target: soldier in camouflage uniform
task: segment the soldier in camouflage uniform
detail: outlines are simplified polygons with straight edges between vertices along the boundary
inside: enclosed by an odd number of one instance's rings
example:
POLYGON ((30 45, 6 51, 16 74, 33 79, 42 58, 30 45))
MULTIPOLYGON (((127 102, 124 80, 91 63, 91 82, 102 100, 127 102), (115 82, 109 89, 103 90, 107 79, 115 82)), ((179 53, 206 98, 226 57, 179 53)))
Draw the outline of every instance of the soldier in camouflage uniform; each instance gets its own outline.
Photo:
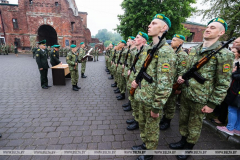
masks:
POLYGON ((63 64, 62 63, 59 59, 59 51, 60 45, 53 45, 53 49, 50 53, 50 62, 52 66, 55 66, 59 64, 63 64))
MULTIPOLYGON (((87 59, 83 60, 81 62, 81 78, 86 78, 88 77, 84 75, 86 69, 86 65, 87 59)), ((84 57, 86 53, 84 52, 86 52, 84 48, 85 46, 84 42, 81 42, 80 44, 81 46, 79 47, 81 47, 79 52, 79 56, 82 57, 84 57)))
POLYGON ((63 56, 66 57, 68 52, 70 52, 67 47, 64 47, 63 52, 63 56))
POLYGON ((38 48, 37 44, 35 44, 37 45, 32 47, 33 59, 34 59, 36 52, 38 48))
POLYGON ((14 53, 14 46, 11 42, 11 46, 10 53, 14 53))
POLYGON ((96 56, 98 48, 96 47, 95 46, 93 57, 94 55, 94 62, 96 62, 96 56))
MULTIPOLYGON (((200 84, 193 78, 189 80, 189 87, 183 86, 182 93, 182 98, 180 111, 180 115, 179 128, 182 138, 179 142, 170 144, 169 147, 173 149, 180 149, 191 150, 197 142, 200 136, 203 120, 205 113, 212 113, 216 105, 220 105, 224 99, 227 93, 229 87, 232 70, 232 66, 234 58, 234 54, 225 48, 212 57, 203 67, 198 70, 198 72, 202 77, 207 79, 204 84, 200 84)), ((209 22, 207 28, 203 34, 204 42, 198 46, 192 47, 188 57, 188 68, 192 67, 192 66, 204 56, 210 53, 211 51, 216 50, 221 47, 221 43, 217 40, 224 34, 227 29, 227 23, 223 19, 219 18, 215 18, 209 22)), ((188 158, 188 155, 180 155, 176 157, 181 160, 184 160, 188 158)), ((177 81, 180 84, 184 83, 184 79, 180 76, 177 81)))
MULTIPOLYGON (((177 74, 174 80, 174 82, 176 82, 178 77, 182 75, 182 74, 186 72, 187 61, 187 57, 188 55, 184 50, 183 52, 182 46, 185 40, 185 37, 181 35, 177 34, 175 34, 171 42, 171 46, 174 50, 177 56, 176 67, 177 65, 177 74)), ((177 95, 181 92, 179 91, 173 91, 170 96, 163 109, 164 113, 163 117, 160 123, 160 130, 165 130, 169 128, 170 127, 170 123, 174 116, 176 108, 177 95)))
MULTIPOLYGON (((175 65, 176 59, 176 55, 173 50, 168 44, 165 38, 161 42, 159 46, 154 54, 153 58, 146 71, 147 74, 153 78, 153 82, 150 83, 143 79, 141 85, 141 90, 135 80, 132 83, 132 87, 136 89, 134 97, 139 104, 139 120, 140 136, 144 144, 137 146, 133 146, 132 149, 135 150, 147 149, 150 150, 156 150, 158 145, 159 135, 159 123, 163 113, 163 108, 166 102, 172 91, 172 88, 174 77, 176 70, 175 65)), ((162 36, 163 33, 171 27, 171 23, 169 19, 165 15, 161 14, 156 14, 148 27, 148 35, 152 37, 153 41, 150 45, 150 49, 146 52, 151 52, 152 48, 158 44, 159 40, 158 36, 162 36)), ((154 157, 151 155, 141 155, 138 160, 152 159, 154 157)))
POLYGON ((2 45, 2 52, 4 56, 5 54, 5 49, 6 49, 5 45, 6 44, 2 45))
MULTIPOLYGON (((120 51, 119 50, 119 46, 120 42, 117 46, 115 46, 113 54, 112 52, 113 56, 113 57, 111 61, 111 65, 110 69, 111 73, 114 77, 115 82, 112 84, 111 83, 111 87, 117 87, 117 79, 116 70, 116 66, 118 55, 120 51), (114 56, 115 54, 115 58, 114 56)), ((117 88, 118 90, 120 89, 118 88, 117 88)))
POLYGON ((99 55, 100 49, 98 49, 96 54, 97 58, 97 62, 98 61, 98 57, 99 55))
MULTIPOLYGON (((140 52, 141 47, 144 46, 139 56, 139 58, 135 66, 135 68, 136 72, 134 73, 133 71, 129 70, 128 73, 129 77, 127 85, 127 87, 129 92, 131 88, 131 84, 135 79, 137 75, 141 68, 144 61, 147 56, 147 51, 149 48, 149 47, 146 43, 148 40, 148 35, 145 33, 140 31, 134 40, 137 50, 134 50, 132 54, 131 55, 132 62, 128 62, 132 65, 136 54, 140 52)), ((132 116, 133 114, 134 119, 127 120, 126 123, 130 125, 127 128, 127 130, 135 130, 139 128, 139 105, 140 105, 138 101, 136 101, 134 96, 129 95, 129 98, 131 106, 133 110, 132 116)))
POLYGON ((77 85, 79 76, 78 69, 78 63, 80 63, 82 58, 79 54, 78 56, 76 45, 73 44, 69 47, 71 47, 71 50, 67 55, 66 61, 69 66, 70 73, 71 77, 72 89, 75 91, 79 91, 77 90, 82 89, 77 85))
POLYGON ((62 46, 59 50, 59 56, 62 57, 63 57, 63 48, 62 46))
POLYGON ((39 48, 36 52, 36 62, 37 62, 40 73, 41 85, 41 86, 43 89, 47 89, 52 86, 49 86, 48 83, 48 77, 47 79, 49 65, 48 65, 46 49, 46 40, 41 40, 43 41, 38 42, 39 46, 39 48))
POLYGON ((111 80, 112 78, 113 80, 113 76, 111 73, 111 70, 110 70, 112 58, 113 58, 114 48, 113 47, 115 46, 113 42, 112 44, 109 45, 108 57, 107 62, 107 70, 106 71, 110 73, 108 74, 111 74, 111 75, 111 76, 107 78, 111 80))
POLYGON ((0 44, 0 55, 2 55, 2 44, 0 44))
POLYGON ((9 45, 6 44, 5 47, 6 47, 5 52, 6 55, 8 55, 9 51, 9 45))

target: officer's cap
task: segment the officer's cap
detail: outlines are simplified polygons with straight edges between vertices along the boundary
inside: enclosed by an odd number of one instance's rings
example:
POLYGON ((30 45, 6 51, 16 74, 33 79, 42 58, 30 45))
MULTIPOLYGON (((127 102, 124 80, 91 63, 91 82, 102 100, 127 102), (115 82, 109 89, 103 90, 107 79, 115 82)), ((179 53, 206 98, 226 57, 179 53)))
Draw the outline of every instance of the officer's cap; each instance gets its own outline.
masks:
POLYGON ((56 48, 60 48, 60 45, 53 45, 52 47, 56 48))
POLYGON ((75 48, 76 46, 77 45, 73 44, 69 47, 71 48, 75 48))
POLYGON ((42 41, 37 42, 37 44, 42 45, 46 45, 46 40, 42 40, 42 41))
POLYGON ((84 42, 81 42, 80 45, 84 44, 84 42))

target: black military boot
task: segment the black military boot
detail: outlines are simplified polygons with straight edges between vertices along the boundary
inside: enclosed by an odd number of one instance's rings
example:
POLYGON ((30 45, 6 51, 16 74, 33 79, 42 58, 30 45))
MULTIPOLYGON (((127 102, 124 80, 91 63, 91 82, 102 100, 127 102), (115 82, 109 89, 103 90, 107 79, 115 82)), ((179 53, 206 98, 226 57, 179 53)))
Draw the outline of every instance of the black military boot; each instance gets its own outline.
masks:
POLYGON ((81 89, 81 87, 79 87, 76 83, 76 87, 77 89, 81 89))
POLYGON ((126 107, 130 105, 131 103, 129 99, 128 103, 122 105, 122 107, 126 107))
POLYGON ((117 87, 117 83, 116 82, 113 84, 111 84, 111 87, 117 87))
POLYGON ((75 91, 78 91, 78 88, 76 88, 76 84, 75 86, 74 84, 72 89, 75 91))
POLYGON ((181 140, 179 142, 175 143, 173 143, 169 144, 169 148, 174 149, 183 149, 185 145, 187 142, 186 141, 187 137, 183 136, 182 136, 181 140))
POLYGON ((119 89, 115 91, 113 92, 115 93, 120 93, 120 89, 119 89))
POLYGON ((153 155, 142 155, 138 157, 137 160, 152 160, 153 159, 153 155))
POLYGON ((118 90, 119 90, 118 86, 114 91, 114 92, 118 90))
POLYGON ((130 104, 129 106, 128 106, 124 108, 122 109, 127 112, 127 111, 131 111, 132 109, 130 104))
POLYGON ((116 99, 118 100, 124 100, 125 98, 125 93, 121 93, 121 96, 116 99))
POLYGON ((110 74, 110 72, 107 72, 107 74, 110 74))
POLYGON ((165 119, 165 115, 164 114, 161 120, 159 125, 162 125, 164 122, 166 118, 165 119))
POLYGON ((83 74, 85 73, 81 73, 81 78, 86 78, 88 77, 83 74))
POLYGON ((108 76, 108 79, 114 79, 113 75, 112 74, 109 78, 108 76))
POLYGON ((137 121, 133 122, 135 123, 130 124, 127 128, 127 130, 131 131, 134 130, 138 129, 139 127, 139 125, 137 121))
POLYGON ((171 119, 169 119, 165 118, 164 122, 161 124, 160 125, 160 130, 165 130, 169 128, 170 126, 171 119))
POLYGON ((117 95, 116 98, 120 98, 121 96, 122 95, 117 95))
POLYGON ((145 143, 142 144, 137 146, 134 146, 130 149, 135 150, 146 150, 147 149, 145 143))
POLYGON ((0 138, 2 138, 2 134, 0 132, 0 138))
POLYGON ((127 124, 131 124, 137 121, 134 120, 136 119, 130 119, 126 121, 127 124))
MULTIPOLYGON (((184 149, 185 150, 192 150, 195 144, 190 143, 186 142, 184 149)), ((178 155, 176 156, 178 160, 185 160, 190 156, 188 155, 178 155)))

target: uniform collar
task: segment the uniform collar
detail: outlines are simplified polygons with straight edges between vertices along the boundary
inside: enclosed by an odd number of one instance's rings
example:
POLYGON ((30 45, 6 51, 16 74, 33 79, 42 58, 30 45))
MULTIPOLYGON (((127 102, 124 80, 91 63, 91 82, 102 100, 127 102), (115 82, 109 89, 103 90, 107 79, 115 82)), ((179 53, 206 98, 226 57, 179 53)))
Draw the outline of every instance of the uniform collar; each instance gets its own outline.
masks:
MULTIPOLYGON (((160 47, 166 43, 166 38, 164 38, 160 44, 158 48, 158 49, 162 48, 160 47)), ((155 47, 157 44, 154 45, 153 42, 150 44, 150 46, 155 47)))
POLYGON ((203 44, 203 43, 197 46, 198 50, 199 48, 200 54, 202 54, 206 52, 211 51, 219 47, 220 46, 220 42, 218 41, 215 42, 215 43, 210 46, 211 47, 206 48, 206 50, 202 52, 201 51, 203 44))

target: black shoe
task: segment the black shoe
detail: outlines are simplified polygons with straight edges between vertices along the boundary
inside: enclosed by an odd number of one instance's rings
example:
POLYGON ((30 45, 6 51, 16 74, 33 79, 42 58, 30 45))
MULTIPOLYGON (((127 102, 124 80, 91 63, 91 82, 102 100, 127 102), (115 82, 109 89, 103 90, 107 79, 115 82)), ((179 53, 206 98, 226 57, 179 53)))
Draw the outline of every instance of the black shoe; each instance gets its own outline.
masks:
POLYGON ((121 96, 122 95, 118 95, 117 97, 116 95, 116 98, 120 98, 121 96))
MULTIPOLYGON (((185 145, 184 150, 192 150, 195 144, 189 143, 187 142, 185 145)), ((188 155, 178 155, 176 156, 178 160, 185 160, 190 156, 188 155)))
POLYGON ((146 150, 147 149, 145 143, 142 144, 137 146, 134 146, 130 149, 135 150, 146 150))
POLYGON ((114 92, 118 90, 119 90, 118 86, 114 91, 114 92))
POLYGON ((117 87, 117 83, 116 82, 113 84, 111 84, 111 87, 117 87))
POLYGON ((130 119, 126 121, 127 124, 131 124, 137 121, 134 120, 136 119, 130 119))
POLYGON ((107 72, 107 74, 112 74, 109 72, 107 72))
POLYGON ((142 155, 138 157, 137 160, 152 160, 153 159, 153 155, 142 155))
POLYGON ((138 122, 134 121, 136 122, 131 124, 127 127, 127 131, 128 130, 130 131, 135 130, 139 128, 139 126, 138 122))
POLYGON ((165 130, 169 128, 170 126, 171 119, 167 119, 167 117, 161 125, 160 123, 160 130, 165 130))
POLYGON ((122 107, 126 107, 130 105, 130 101, 128 101, 128 103, 122 105, 122 107))
POLYGON ((169 148, 174 149, 183 149, 185 145, 187 142, 187 140, 186 142, 187 137, 182 136, 181 140, 179 142, 175 143, 173 143, 169 144, 169 148))
POLYGON ((160 122, 160 126, 161 125, 163 124, 165 119, 166 119, 164 114, 160 122))
POLYGON ((120 92, 119 88, 118 90, 114 91, 114 93, 120 93, 120 92))
POLYGON ((111 75, 111 76, 107 78, 109 79, 113 79, 115 78, 111 75))
POLYGON ((128 106, 122 109, 125 111, 131 111, 132 109, 130 104, 129 106, 128 106))
POLYGON ((2 138, 2 134, 0 132, 0 138, 2 138))
POLYGON ((79 91, 77 87, 76 88, 76 84, 75 86, 74 84, 72 89, 75 91, 79 91))
POLYGON ((118 100, 124 100, 125 98, 125 93, 122 93, 120 98, 119 96, 117 99, 118 100))
POLYGON ((43 89, 47 89, 49 88, 45 86, 43 87, 41 88, 43 89))
POLYGON ((88 77, 83 74, 85 73, 82 73, 81 76, 81 78, 86 78, 88 77))
POLYGON ((76 87, 77 89, 81 89, 81 87, 79 87, 76 83, 76 87))
POLYGON ((46 86, 49 88, 53 86, 48 86, 50 85, 46 86))

